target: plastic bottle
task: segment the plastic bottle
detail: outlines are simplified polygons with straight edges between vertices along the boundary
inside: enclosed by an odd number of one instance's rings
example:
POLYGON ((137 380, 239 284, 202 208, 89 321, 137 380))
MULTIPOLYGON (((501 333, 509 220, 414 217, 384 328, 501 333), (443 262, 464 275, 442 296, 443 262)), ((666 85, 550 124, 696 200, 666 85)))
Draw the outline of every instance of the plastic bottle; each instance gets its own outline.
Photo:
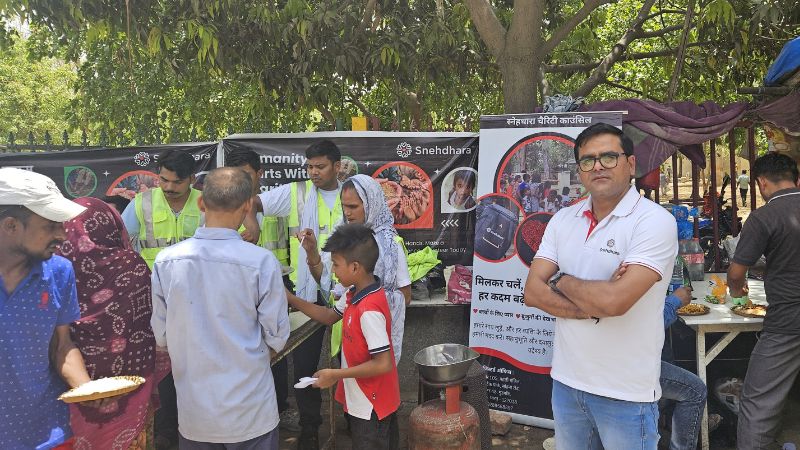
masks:
POLYGON ((684 263, 683 259, 679 254, 675 260, 671 277, 670 282, 668 289, 667 294, 670 295, 677 289, 684 286, 684 279, 683 275, 684 271, 684 263))
POLYGON ((704 255, 702 247, 700 246, 699 239, 693 239, 679 240, 679 253, 683 258, 689 272, 691 280, 696 281, 702 281, 704 278, 704 255))

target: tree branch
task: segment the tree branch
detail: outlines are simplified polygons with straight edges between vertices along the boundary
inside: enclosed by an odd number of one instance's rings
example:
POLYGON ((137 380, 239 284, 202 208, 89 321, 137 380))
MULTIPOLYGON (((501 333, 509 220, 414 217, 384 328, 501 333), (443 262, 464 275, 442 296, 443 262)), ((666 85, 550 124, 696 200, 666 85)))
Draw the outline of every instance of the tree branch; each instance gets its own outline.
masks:
POLYGON ((358 98, 354 96, 351 96, 346 100, 350 103, 357 107, 365 116, 370 117, 376 117, 358 98))
MULTIPOLYGON (((597 61, 589 63, 578 63, 550 65, 544 65, 544 71, 548 73, 565 73, 584 72, 595 68, 603 61, 597 61)), ((676 48, 657 51, 624 54, 619 58, 617 62, 624 61, 646 59, 673 55, 679 50, 676 48)), ((702 42, 690 43, 685 46, 688 48, 717 44, 713 41, 704 41, 702 42)))
POLYGON ((668 27, 657 30, 649 31, 641 31, 635 34, 635 39, 643 39, 656 37, 660 37, 675 31, 681 30, 683 27, 683 25, 676 25, 668 27))
POLYGON ((682 29, 675 66, 668 87, 666 100, 669 102, 673 101, 678 89, 678 85, 685 61, 685 54, 688 41, 689 32, 693 25, 692 25, 694 10, 694 0, 688 0, 687 5, 687 11, 682 29))
POLYGON ((489 50, 497 60, 502 56, 504 50, 506 34, 506 30, 500 22, 488 0, 463 0, 468 9, 473 22, 479 34, 489 50))
POLYGON ((589 0, 571 17, 555 31, 542 47, 542 54, 546 55, 553 51, 562 41, 596 9, 605 4, 609 3, 613 0, 589 0))
POLYGON ((573 97, 586 97, 594 88, 605 80, 608 72, 624 53, 629 45, 635 38, 646 18, 653 6, 656 0, 645 0, 644 3, 637 16, 623 35, 608 54, 593 71, 580 87, 573 93, 573 97))
POLYGON ((661 103, 661 100, 645 94, 644 92, 621 84, 612 81, 607 79, 602 83, 612 87, 631 92, 642 98, 647 98, 654 101, 661 103))
POLYGON ((327 107, 319 106, 318 107, 318 108, 323 116, 328 122, 330 125, 330 130, 335 130, 336 128, 336 120, 334 115, 327 107))
POLYGON ((651 14, 650 14, 645 18, 645 22, 651 19, 659 16, 665 14, 685 14, 686 12, 685 10, 669 9, 663 9, 651 14))
POLYGON ((376 6, 377 0, 367 0, 366 6, 360 27, 362 29, 370 28, 373 21, 373 16, 376 6))

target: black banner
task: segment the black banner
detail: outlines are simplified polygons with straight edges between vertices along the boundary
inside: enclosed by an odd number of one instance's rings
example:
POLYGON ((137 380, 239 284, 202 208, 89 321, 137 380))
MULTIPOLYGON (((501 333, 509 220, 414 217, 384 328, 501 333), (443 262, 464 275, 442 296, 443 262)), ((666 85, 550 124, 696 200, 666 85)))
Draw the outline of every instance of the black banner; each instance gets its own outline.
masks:
POLYGON ((395 225, 411 253, 427 246, 438 250, 440 259, 447 265, 457 264, 472 265, 477 172, 478 135, 473 133, 392 133, 370 132, 338 132, 333 133, 265 134, 244 134, 231 136, 221 141, 225 154, 234 149, 251 149, 259 154, 265 171, 262 189, 266 190, 288 182, 307 179, 305 168, 305 150, 310 144, 326 138, 336 143, 342 153, 342 166, 340 179, 359 173, 386 180, 383 184, 389 206, 395 217, 395 225))
POLYGON ((200 173, 216 168, 216 142, 188 144, 167 144, 159 146, 152 146, 27 153, 0 153, 0 167, 16 167, 40 173, 52 178, 67 198, 75 198, 91 196, 101 198, 107 195, 118 195, 130 199, 137 193, 158 186, 157 167, 158 154, 168 149, 174 148, 190 153, 196 161, 195 173, 200 173))

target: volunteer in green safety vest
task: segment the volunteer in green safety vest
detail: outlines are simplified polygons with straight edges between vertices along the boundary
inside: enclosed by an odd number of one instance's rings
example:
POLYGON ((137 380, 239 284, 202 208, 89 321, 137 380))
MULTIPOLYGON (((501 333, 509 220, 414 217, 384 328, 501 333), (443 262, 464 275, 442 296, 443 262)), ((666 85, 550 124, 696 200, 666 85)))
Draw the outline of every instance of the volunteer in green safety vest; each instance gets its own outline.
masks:
POLYGON ((159 187, 137 194, 134 199, 122 213, 122 218, 129 235, 135 246, 151 269, 157 255, 162 249, 193 236, 196 229, 203 224, 204 218, 197 204, 201 193, 191 187, 195 180, 194 172, 195 160, 190 153, 176 149, 168 149, 157 156, 159 187))
MULTIPOLYGON (((327 299, 322 298, 317 282, 310 273, 305 250, 301 246, 297 234, 304 229, 311 229, 315 236, 320 250, 332 232, 333 226, 342 221, 342 209, 339 196, 340 184, 337 178, 341 163, 341 152, 335 144, 327 139, 312 144, 305 151, 305 165, 309 180, 289 183, 260 194, 254 200, 254 212, 261 212, 266 216, 283 217, 287 220, 289 243, 290 266, 294 269, 290 277, 294 285, 296 295, 306 301, 327 305, 327 299)), ((318 449, 318 430, 322 422, 320 389, 295 389, 295 397, 298 405, 301 431, 298 443, 300 449, 318 449)), ((294 375, 296 379, 312 376, 317 370, 324 334, 323 327, 297 347, 293 353, 294 375)), ((253 233, 259 228, 255 214, 251 214, 244 223, 248 230, 242 235, 253 243, 261 232, 253 233)))
MULTIPOLYGON (((159 187, 138 194, 122 213, 122 219, 133 243, 151 269, 158 253, 163 249, 178 242, 193 236, 197 228, 204 224, 204 217, 197 203, 201 193, 191 187, 195 180, 195 159, 189 152, 176 149, 168 149, 157 156, 159 187)), ((177 409, 174 381, 171 372, 158 386, 161 399, 161 408, 155 413, 155 432, 166 441, 177 442, 178 432, 177 409)))
MULTIPOLYGON (((289 266, 288 238, 287 231, 286 218, 262 215, 259 221, 260 231, 256 244, 272 252, 282 266, 289 266)), ((238 167, 250 176, 254 187, 253 196, 260 194, 260 181, 264 174, 264 170, 261 166, 260 158, 256 152, 248 149, 235 149, 225 155, 225 167, 238 167)), ((245 232, 244 227, 240 227, 240 232, 245 232)))

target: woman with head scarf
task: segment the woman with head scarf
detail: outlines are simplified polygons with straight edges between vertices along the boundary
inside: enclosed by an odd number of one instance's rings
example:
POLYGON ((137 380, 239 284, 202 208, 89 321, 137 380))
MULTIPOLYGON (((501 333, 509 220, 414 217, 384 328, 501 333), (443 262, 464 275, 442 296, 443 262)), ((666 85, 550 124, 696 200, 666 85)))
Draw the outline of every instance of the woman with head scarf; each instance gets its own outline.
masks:
POLYGON ((71 404, 71 426, 75 436, 74 449, 140 449, 153 448, 152 421, 157 402, 157 384, 168 370, 169 360, 166 352, 156 352, 155 341, 150 325, 152 307, 150 271, 142 258, 132 249, 120 215, 101 200, 92 198, 80 198, 75 201, 88 209, 85 213, 65 223, 67 238, 61 246, 60 254, 72 262, 75 270, 81 318, 71 326, 72 339, 83 354, 91 379, 125 375, 137 375, 145 378, 146 383, 129 394, 93 404, 71 404))
MULTIPOLYGON (((344 223, 364 223, 374 231, 380 254, 373 274, 379 278, 385 291, 391 314, 392 343, 394 348, 396 362, 400 360, 402 345, 406 306, 411 300, 411 283, 404 244, 394 227, 394 218, 386 203, 386 198, 379 182, 366 175, 353 175, 342 185, 341 196, 344 223)), ((323 290, 330 291, 333 284, 330 256, 326 254, 320 256, 316 250, 316 240, 310 230, 300 232, 303 246, 309 254, 308 263, 312 273, 320 280, 320 285, 323 290)), ((333 288, 334 296, 340 296, 343 292, 341 285, 333 288)))

